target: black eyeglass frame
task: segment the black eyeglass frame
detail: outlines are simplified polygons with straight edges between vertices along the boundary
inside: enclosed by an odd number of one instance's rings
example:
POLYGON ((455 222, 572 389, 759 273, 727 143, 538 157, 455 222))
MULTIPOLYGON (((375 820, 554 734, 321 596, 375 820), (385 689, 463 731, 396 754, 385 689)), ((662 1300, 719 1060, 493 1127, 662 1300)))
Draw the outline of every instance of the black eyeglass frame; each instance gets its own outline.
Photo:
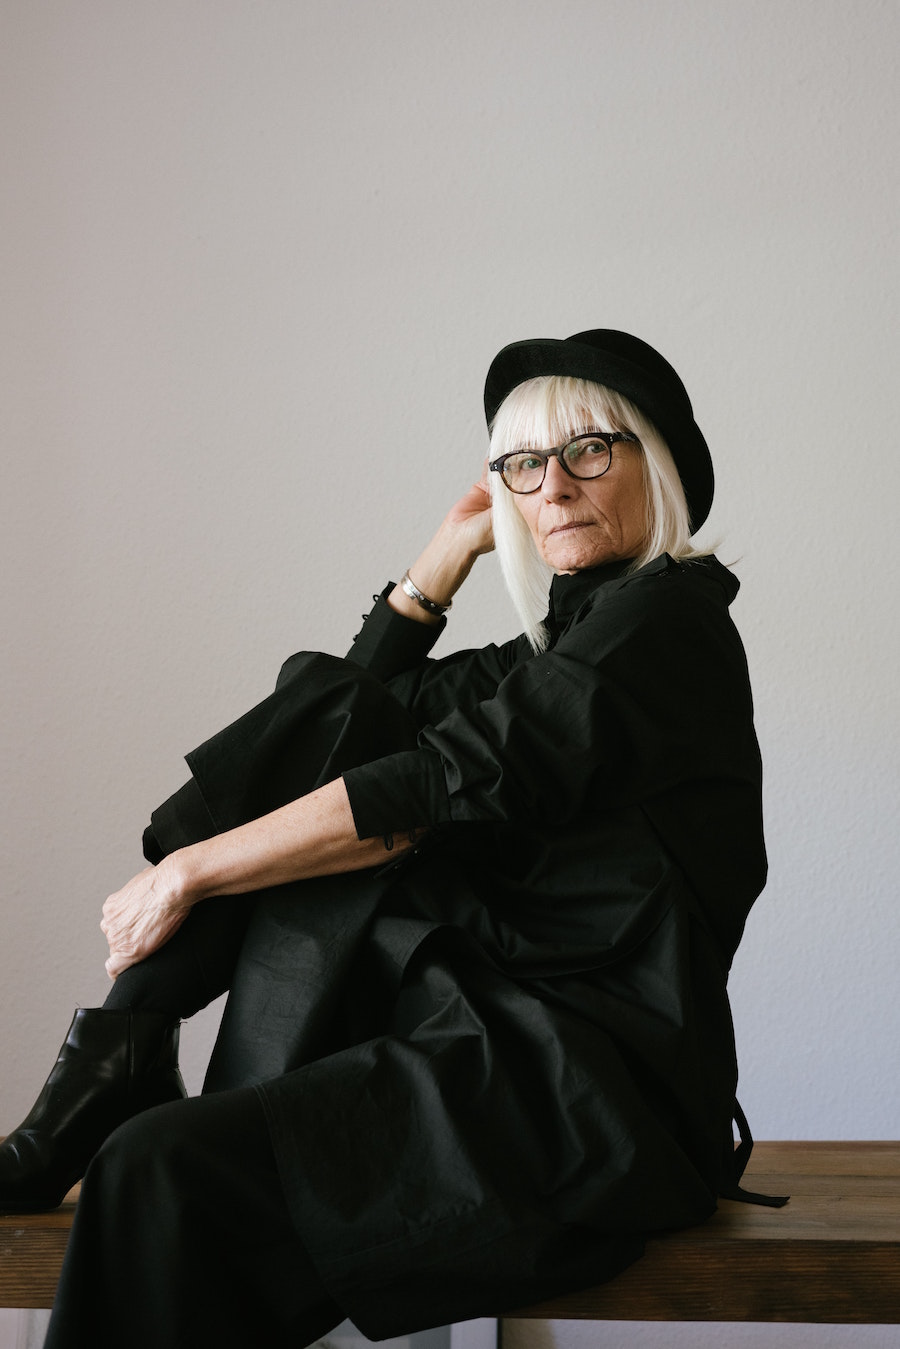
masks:
POLYGON ((563 445, 546 451, 534 449, 516 450, 503 455, 488 465, 490 471, 499 472, 505 488, 518 495, 528 495, 541 489, 545 478, 547 465, 550 458, 556 457, 564 471, 576 481, 592 481, 604 476, 610 469, 613 459, 612 448, 615 443, 641 443, 634 434, 626 432, 607 432, 596 430, 582 433, 572 438, 563 445), (563 457, 569 447, 582 441, 601 439, 606 445, 609 455, 608 463, 600 473, 584 476, 575 473, 563 457), (528 454, 543 461, 543 468, 540 480, 534 487, 525 490, 513 488, 502 474, 506 464, 510 459, 522 454, 528 454))
POLYGON ((556 449, 511 449, 508 455, 503 455, 486 466, 494 473, 499 473, 504 487, 516 496, 530 496, 534 492, 540 491, 546 477, 546 465, 550 459, 559 459, 561 469, 579 483, 590 483, 608 473, 613 465, 613 445, 621 443, 640 445, 641 441, 628 430, 585 430, 577 436, 573 436, 562 445, 557 445, 556 449), (609 462, 601 473, 592 473, 584 478, 579 473, 573 472, 563 457, 570 445, 576 445, 583 440, 602 440, 610 454, 609 462), (507 462, 519 455, 531 455, 536 459, 544 460, 544 469, 541 473, 541 481, 524 492, 518 487, 510 487, 503 475, 507 462))

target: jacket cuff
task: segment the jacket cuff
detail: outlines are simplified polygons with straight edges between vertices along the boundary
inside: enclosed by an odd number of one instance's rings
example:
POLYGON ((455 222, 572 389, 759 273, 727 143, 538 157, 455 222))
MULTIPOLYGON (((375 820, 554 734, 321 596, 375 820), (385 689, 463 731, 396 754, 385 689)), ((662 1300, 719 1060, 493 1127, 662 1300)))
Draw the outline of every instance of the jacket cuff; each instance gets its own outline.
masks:
POLYGON ((452 819, 441 755, 435 750, 422 749, 402 751, 346 771, 343 775, 358 838, 366 839, 442 823, 452 819))
POLYGON ((364 618, 364 626, 356 636, 346 659, 367 669, 379 679, 389 678, 425 659, 446 625, 445 616, 436 624, 420 623, 397 612, 387 603, 386 596, 395 586, 390 581, 382 593, 376 597, 373 609, 364 618))

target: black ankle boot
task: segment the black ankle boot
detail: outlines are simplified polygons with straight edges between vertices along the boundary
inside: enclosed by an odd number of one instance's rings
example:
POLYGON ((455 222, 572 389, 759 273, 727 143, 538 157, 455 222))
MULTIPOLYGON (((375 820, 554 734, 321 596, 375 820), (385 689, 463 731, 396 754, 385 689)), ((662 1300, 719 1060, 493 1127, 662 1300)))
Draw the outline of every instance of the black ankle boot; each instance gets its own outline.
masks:
POLYGON ((162 1013, 88 1009, 78 1009, 56 1063, 27 1119, 0 1144, 0 1212, 35 1212, 57 1208, 70 1188, 82 1177, 92 1157, 114 1128, 146 1108, 185 1097, 186 1093, 177 1064, 179 1026, 162 1013))

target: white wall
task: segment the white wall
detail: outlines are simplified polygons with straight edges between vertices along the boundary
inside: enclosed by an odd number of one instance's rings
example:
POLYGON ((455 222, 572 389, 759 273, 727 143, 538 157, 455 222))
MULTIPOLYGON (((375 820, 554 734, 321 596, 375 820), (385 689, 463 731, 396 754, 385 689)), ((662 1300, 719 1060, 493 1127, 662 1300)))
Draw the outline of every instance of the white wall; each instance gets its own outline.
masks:
MULTIPOLYGON (((479 397, 488 360, 505 341, 599 325, 629 328, 662 348, 685 378, 717 463, 719 494, 705 537, 720 536, 745 585, 734 609, 750 653, 766 764, 771 883, 752 920, 732 978, 747 1109, 758 1137, 892 1137, 898 1132, 898 953, 898 555, 892 532, 898 497, 896 67, 900 20, 895 4, 830 0, 650 0, 494 0, 157 0, 48 0, 5 8, 0 22, 2 335, 2 893, 0 1131, 15 1126, 42 1082, 75 1004, 104 996, 99 903, 135 869, 147 812, 184 777, 179 755, 267 691, 281 657, 302 646, 344 651, 372 591, 410 562, 449 500, 476 474, 485 449, 479 397), (335 448, 344 447, 351 472, 338 475, 335 448)), ((494 560, 485 560, 456 605, 445 649, 514 630, 494 560)), ((196 1087, 213 1025, 210 1016, 186 1034, 188 1075, 196 1087)))

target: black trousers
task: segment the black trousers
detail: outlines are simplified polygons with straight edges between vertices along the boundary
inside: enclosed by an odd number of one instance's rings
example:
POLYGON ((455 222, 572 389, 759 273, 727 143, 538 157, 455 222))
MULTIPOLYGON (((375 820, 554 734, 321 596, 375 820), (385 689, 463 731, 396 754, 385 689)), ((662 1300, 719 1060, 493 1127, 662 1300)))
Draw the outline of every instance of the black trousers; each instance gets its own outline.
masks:
POLYGON ((44 1349, 244 1349, 306 1346, 344 1319, 344 1313, 326 1294, 292 1224, 282 1194, 262 1104, 255 1090, 250 1088, 168 1104, 143 1113, 114 1132, 92 1162, 84 1182, 44 1349))
MULTIPOLYGON (((261 1098, 253 1088, 215 1093, 151 1109, 114 1131, 95 1158, 85 1175, 46 1342, 46 1349, 246 1349, 252 1346, 305 1346, 344 1319, 345 1313, 328 1297, 288 1214, 261 1098)), ((243 941, 253 897, 239 896, 210 900, 196 907, 169 943, 115 980, 106 1007, 164 1012, 174 1020, 187 1018, 229 988, 243 941)), ((302 762, 307 776, 299 790, 311 790, 349 767, 414 742, 415 728, 405 712, 347 663, 314 656, 314 673, 322 689, 321 706, 314 709, 302 762)), ((170 852, 217 832, 193 779, 153 813, 153 827, 144 832, 144 853, 154 865, 170 852)))

